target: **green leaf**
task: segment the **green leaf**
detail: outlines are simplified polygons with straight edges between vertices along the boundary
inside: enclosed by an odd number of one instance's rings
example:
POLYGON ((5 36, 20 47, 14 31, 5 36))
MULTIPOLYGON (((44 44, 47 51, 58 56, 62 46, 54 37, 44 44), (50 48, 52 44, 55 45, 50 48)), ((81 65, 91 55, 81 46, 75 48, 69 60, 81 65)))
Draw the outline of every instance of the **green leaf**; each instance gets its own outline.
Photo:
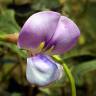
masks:
MULTIPOLYGON (((24 59, 25 59, 26 55, 26 51, 24 50, 20 50, 17 46, 17 45, 5 42, 5 43, 1 41, 0 40, 0 44, 1 46, 5 46, 5 47, 10 49, 9 53, 10 55, 11 51, 13 55, 13 53, 18 55, 20 57, 24 59)), ((4 49, 2 49, 0 51, 2 52, 2 50, 4 51, 4 49)), ((8 54, 7 53, 6 57, 8 55, 8 54)), ((8 56, 8 57, 9 57, 10 56, 8 56)), ((11 58, 12 58, 12 57, 11 56, 11 58)))
POLYGON ((1 34, 5 34, 8 33, 6 34, 10 33, 14 33, 19 32, 20 28, 15 20, 15 14, 13 10, 1 10, 0 15, 0 36, 1 34))
POLYGON ((10 96, 23 96, 19 93, 14 93, 16 92, 12 93, 12 95, 10 96))
POLYGON ((40 91, 49 95, 51 94, 50 89, 48 88, 40 88, 40 91))
POLYGON ((96 60, 92 60, 92 61, 85 62, 78 65, 74 67, 72 71, 73 71, 73 74, 77 84, 82 84, 83 82, 83 78, 84 80, 83 76, 89 72, 95 70, 96 70, 96 60))
POLYGON ((77 44, 76 47, 69 51, 69 52, 67 52, 65 54, 61 56, 64 61, 66 58, 68 60, 74 58, 74 57, 86 56, 87 54, 88 56, 93 56, 94 57, 96 55, 95 53, 96 51, 94 49, 96 45, 95 43, 93 46, 87 45, 82 47, 77 45, 77 44), (93 47, 93 48, 92 47, 93 47), (91 48, 92 48, 92 49, 91 48), (92 49, 93 49, 93 50, 92 49), (92 50, 92 51, 91 51, 92 50))
POLYGON ((33 3, 32 8, 35 10, 39 10, 52 9, 57 8, 61 5, 60 4, 58 0, 47 0, 49 1, 45 0, 33 0, 33 3))
POLYGON ((6 5, 12 3, 12 0, 0 0, 0 5, 6 5))

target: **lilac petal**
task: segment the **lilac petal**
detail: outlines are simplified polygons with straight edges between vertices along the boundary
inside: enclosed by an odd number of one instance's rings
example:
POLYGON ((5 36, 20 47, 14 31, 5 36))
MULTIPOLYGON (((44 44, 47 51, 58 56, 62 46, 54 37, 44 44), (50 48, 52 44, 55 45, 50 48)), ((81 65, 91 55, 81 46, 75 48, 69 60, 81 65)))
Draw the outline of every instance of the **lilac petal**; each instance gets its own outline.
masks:
POLYGON ((27 79, 30 83, 35 84, 39 86, 45 86, 51 83, 56 80, 60 79, 60 77, 62 77, 63 70, 61 65, 58 64, 49 57, 41 54, 34 57, 31 57, 27 58, 27 66, 26 73, 27 79))
POLYGON ((61 54, 69 50, 75 45, 77 40, 80 35, 80 31, 76 24, 70 19, 64 16, 61 16, 60 20, 59 21, 58 26, 54 35, 50 43, 50 44, 54 44, 55 45, 54 49, 52 53, 55 54, 61 54))
POLYGON ((56 29, 60 16, 60 14, 56 12, 48 11, 43 11, 45 12, 40 12, 33 15, 27 20, 22 29, 19 36, 18 42, 18 46, 21 48, 35 48, 43 41, 48 42, 50 40, 54 33, 56 29))

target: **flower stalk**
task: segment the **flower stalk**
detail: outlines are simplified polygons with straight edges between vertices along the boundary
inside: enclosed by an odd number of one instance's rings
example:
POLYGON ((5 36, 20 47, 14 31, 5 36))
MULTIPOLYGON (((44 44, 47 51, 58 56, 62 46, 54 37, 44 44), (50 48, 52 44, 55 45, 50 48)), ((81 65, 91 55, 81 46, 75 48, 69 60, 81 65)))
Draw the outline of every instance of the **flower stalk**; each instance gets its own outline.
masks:
POLYGON ((76 91, 75 84, 74 77, 73 77, 71 72, 67 65, 65 64, 59 56, 60 55, 53 55, 52 58, 59 63, 63 65, 64 70, 70 82, 71 88, 71 90, 72 96, 76 96, 76 91))
POLYGON ((13 43, 17 43, 18 38, 19 34, 18 33, 14 33, 12 34, 8 34, 0 35, 0 41, 3 41, 13 43))

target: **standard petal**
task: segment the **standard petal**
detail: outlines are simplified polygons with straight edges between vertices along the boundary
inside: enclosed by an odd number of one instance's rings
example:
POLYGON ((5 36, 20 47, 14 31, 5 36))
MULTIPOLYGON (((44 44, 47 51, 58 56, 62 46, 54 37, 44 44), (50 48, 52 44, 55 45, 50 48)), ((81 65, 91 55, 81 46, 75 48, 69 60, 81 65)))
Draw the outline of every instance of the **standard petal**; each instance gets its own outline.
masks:
POLYGON ((56 80, 57 80, 61 77, 62 77, 63 70, 61 65, 58 64, 49 57, 44 55, 38 55, 34 57, 31 57, 27 58, 27 66, 26 73, 27 79, 30 83, 35 84, 39 86, 45 86, 51 83, 56 80))
POLYGON ((51 45, 55 45, 54 49, 52 53, 55 54, 62 54, 67 51, 71 49, 76 43, 77 40, 80 35, 80 31, 76 24, 70 19, 64 16, 61 16, 60 20, 59 21, 58 26, 54 35, 50 42, 51 45))
POLYGON ((40 12, 33 15, 27 20, 22 29, 19 36, 18 42, 18 46, 21 48, 35 48, 43 41, 45 41, 46 44, 49 40, 50 42, 50 40, 54 33, 56 29, 60 16, 60 14, 56 12, 50 11, 42 11, 44 12, 40 12))

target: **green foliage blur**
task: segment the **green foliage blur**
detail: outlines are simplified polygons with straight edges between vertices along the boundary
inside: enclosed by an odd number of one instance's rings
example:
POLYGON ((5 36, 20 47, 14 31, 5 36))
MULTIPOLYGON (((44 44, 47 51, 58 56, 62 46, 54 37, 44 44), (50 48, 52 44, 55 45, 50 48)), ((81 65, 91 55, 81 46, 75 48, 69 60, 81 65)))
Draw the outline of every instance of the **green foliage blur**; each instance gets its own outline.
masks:
MULTIPOLYGON (((20 31, 20 29, 29 16, 37 12, 47 10, 51 10, 59 12, 63 15, 67 16, 76 22, 76 23, 80 29, 81 33, 81 35, 78 41, 76 46, 70 51, 61 56, 62 60, 69 66, 75 79, 76 84, 77 96, 96 96, 96 45, 96 0, 0 0, 0 36, 2 36, 6 34, 15 33, 20 31)), ((11 44, 11 43, 0 40, 0 96, 71 96, 70 85, 65 73, 65 76, 59 81, 57 81, 53 84, 45 88, 40 88, 34 85, 29 84, 26 79, 26 72, 25 74, 26 68, 26 61, 27 55, 25 51, 18 48, 16 44, 11 44)))

